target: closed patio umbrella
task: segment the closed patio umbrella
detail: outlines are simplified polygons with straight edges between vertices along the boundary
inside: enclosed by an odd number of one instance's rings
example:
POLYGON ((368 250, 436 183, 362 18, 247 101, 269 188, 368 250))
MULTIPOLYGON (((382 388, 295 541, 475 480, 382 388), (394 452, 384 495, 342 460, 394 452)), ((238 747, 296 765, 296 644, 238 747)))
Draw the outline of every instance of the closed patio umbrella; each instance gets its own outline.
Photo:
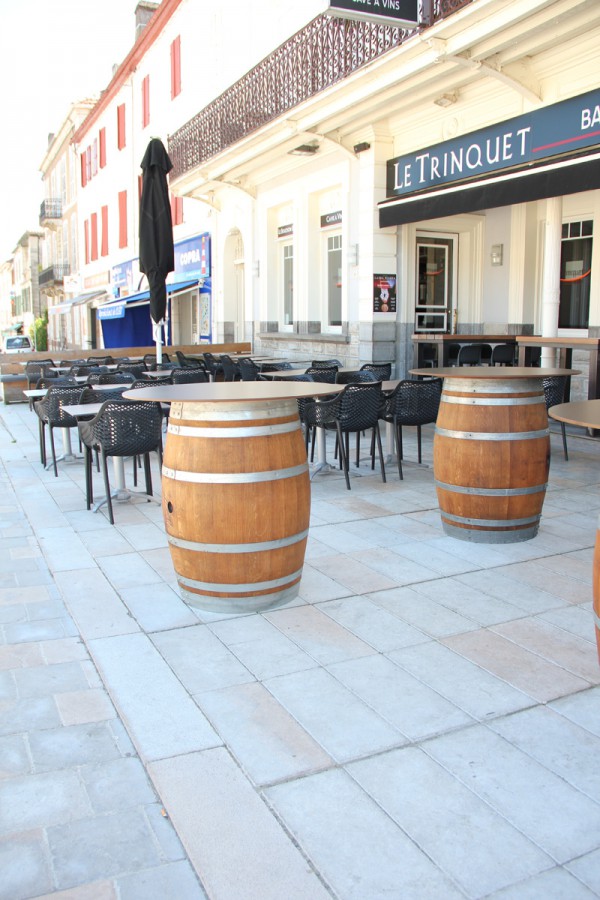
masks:
POLYGON ((149 143, 141 163, 143 173, 142 190, 140 202, 139 257, 140 271, 147 276, 150 292, 150 312, 154 325, 158 362, 162 362, 162 350, 161 327, 165 321, 167 296, 166 287, 166 275, 174 269, 174 248, 171 211, 168 191, 167 176, 173 166, 161 139, 153 138, 149 143))

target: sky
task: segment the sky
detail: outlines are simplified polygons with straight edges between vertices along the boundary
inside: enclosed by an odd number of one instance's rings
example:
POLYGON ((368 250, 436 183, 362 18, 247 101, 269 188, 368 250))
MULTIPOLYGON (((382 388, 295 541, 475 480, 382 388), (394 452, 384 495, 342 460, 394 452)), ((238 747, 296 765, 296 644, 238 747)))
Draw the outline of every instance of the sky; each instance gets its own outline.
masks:
POLYGON ((99 94, 111 81, 113 64, 121 62, 134 44, 136 0, 0 0, 0 262, 10 258, 21 236, 28 230, 39 230, 39 209, 44 197, 43 183, 39 169, 48 145, 48 135, 59 130, 72 102, 99 94))

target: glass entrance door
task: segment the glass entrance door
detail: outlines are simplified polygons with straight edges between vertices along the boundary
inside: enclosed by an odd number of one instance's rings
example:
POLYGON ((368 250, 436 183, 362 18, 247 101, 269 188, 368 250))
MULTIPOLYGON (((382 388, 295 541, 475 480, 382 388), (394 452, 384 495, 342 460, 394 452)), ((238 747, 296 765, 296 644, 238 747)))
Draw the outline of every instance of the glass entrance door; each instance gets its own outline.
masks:
POLYGON ((455 257, 458 235, 441 234, 421 232, 416 235, 416 287, 415 310, 415 332, 449 332, 453 330, 456 301, 456 275, 457 269, 455 257))

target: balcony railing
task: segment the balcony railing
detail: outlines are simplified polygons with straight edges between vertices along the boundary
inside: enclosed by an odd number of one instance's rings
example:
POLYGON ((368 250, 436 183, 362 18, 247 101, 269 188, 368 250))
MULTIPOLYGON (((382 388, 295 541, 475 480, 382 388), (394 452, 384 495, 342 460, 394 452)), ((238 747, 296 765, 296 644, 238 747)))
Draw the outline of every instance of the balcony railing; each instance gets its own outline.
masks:
POLYGON ((55 264, 41 271, 39 275, 39 287, 47 286, 46 287, 57 284, 62 284, 64 280, 64 277, 70 274, 70 267, 69 263, 62 263, 58 264, 55 264))
POLYGON ((60 199, 45 199, 40 206, 40 215, 39 217, 40 225, 47 220, 54 220, 62 218, 62 203, 60 199))
MULTIPOLYGON (((168 150, 173 166, 171 178, 180 177, 250 134, 322 91, 338 83, 366 64, 395 48, 414 35, 417 31, 323 15, 317 18, 287 41, 168 138, 168 150)), ((422 21, 431 24, 470 4, 474 0, 421 0, 422 21)))

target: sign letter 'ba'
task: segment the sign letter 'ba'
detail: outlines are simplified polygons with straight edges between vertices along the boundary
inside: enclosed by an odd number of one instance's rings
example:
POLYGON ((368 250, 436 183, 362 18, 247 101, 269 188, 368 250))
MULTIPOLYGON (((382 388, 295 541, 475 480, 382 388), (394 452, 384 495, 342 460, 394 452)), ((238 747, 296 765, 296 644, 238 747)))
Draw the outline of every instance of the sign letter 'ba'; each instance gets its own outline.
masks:
POLYGON ((150 292, 150 313, 154 322, 158 323, 164 320, 166 312, 166 275, 174 269, 174 248, 171 211, 168 191, 167 176, 173 166, 161 140, 153 138, 149 143, 141 164, 143 175, 140 206, 139 249, 139 270, 147 275, 150 292))

